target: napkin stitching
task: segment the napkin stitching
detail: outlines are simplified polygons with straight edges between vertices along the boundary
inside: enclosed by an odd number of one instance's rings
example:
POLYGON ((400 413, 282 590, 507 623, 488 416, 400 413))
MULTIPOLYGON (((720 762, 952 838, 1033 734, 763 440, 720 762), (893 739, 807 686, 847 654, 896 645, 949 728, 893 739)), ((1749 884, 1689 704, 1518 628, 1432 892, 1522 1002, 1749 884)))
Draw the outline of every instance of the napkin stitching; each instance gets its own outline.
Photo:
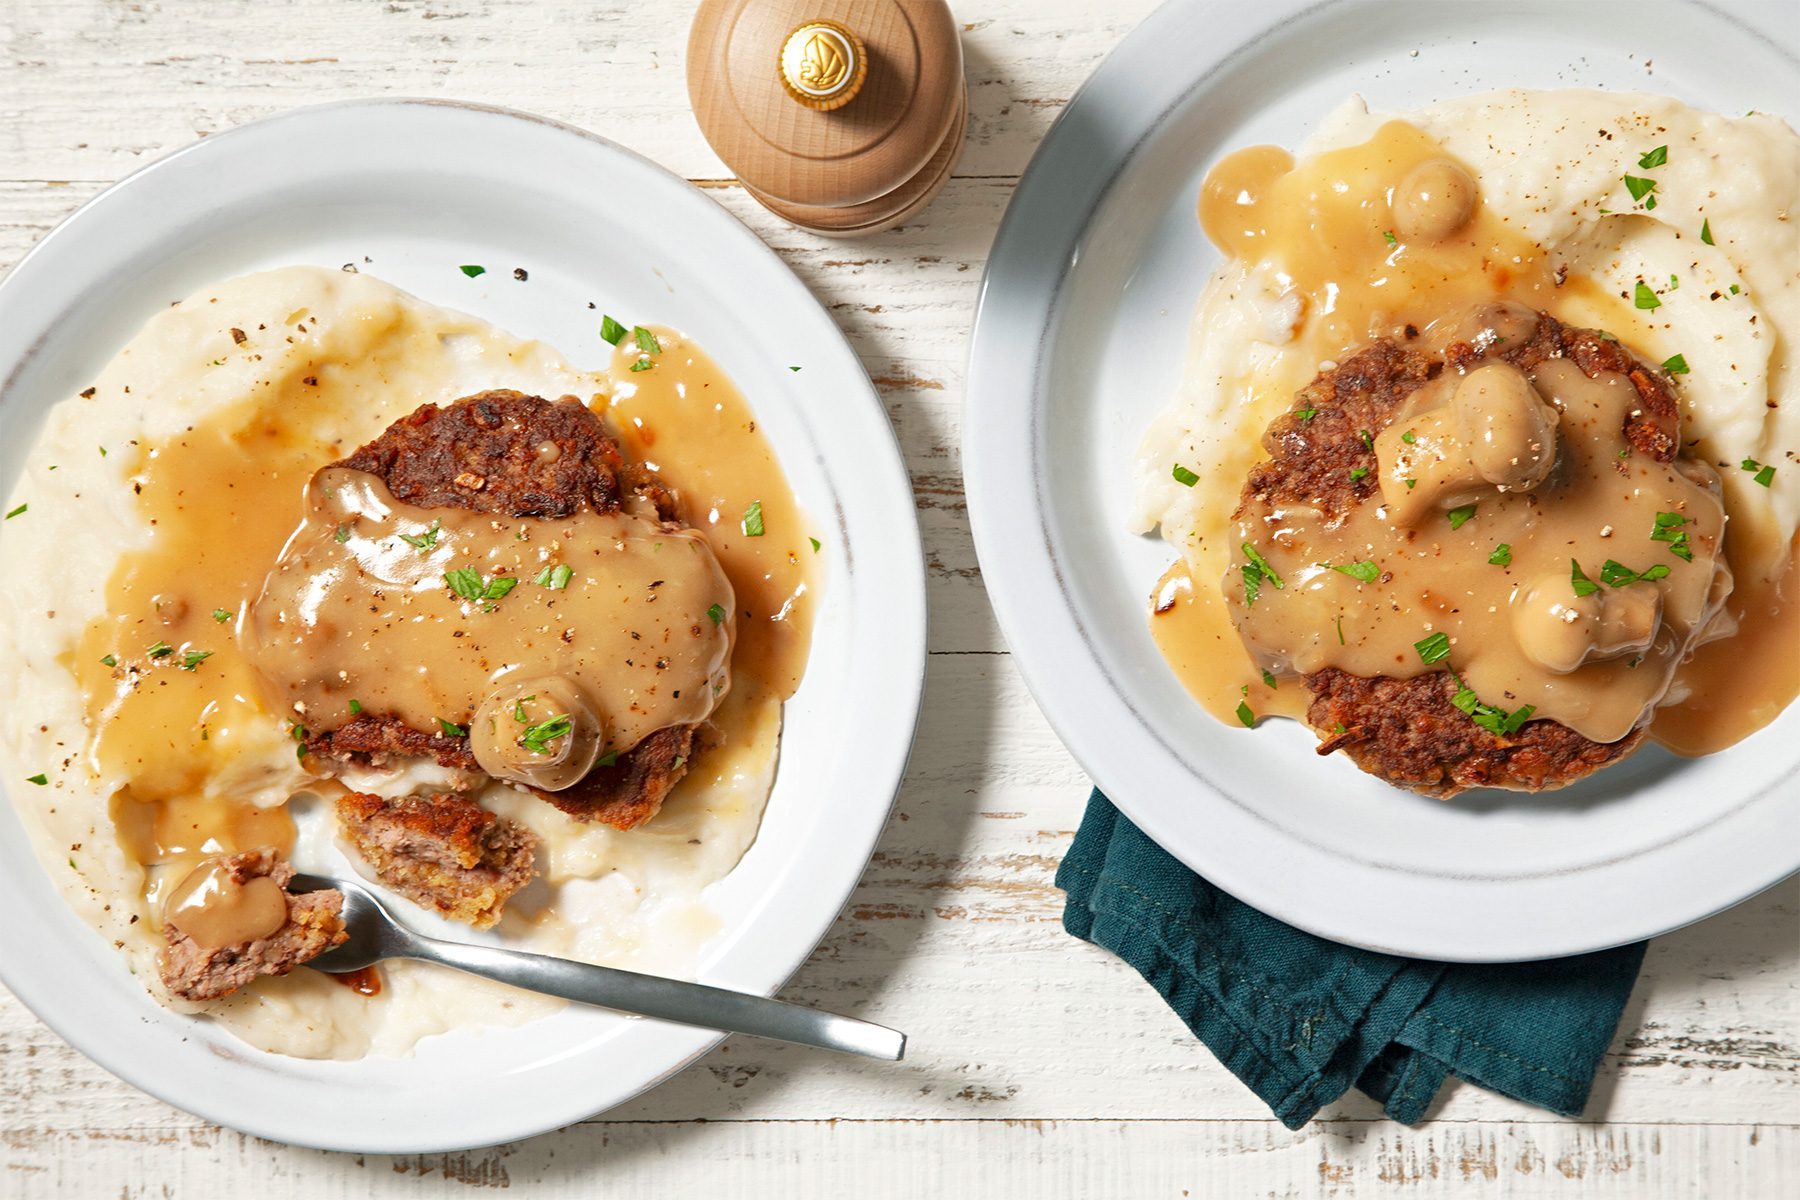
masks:
POLYGON ((1422 1009, 1416 1014, 1423 1020, 1463 1039, 1471 1045, 1530 1070, 1545 1074, 1560 1081, 1578 1087, 1584 1086, 1580 1080, 1489 1045, 1461 1028, 1447 1024, 1422 1009))

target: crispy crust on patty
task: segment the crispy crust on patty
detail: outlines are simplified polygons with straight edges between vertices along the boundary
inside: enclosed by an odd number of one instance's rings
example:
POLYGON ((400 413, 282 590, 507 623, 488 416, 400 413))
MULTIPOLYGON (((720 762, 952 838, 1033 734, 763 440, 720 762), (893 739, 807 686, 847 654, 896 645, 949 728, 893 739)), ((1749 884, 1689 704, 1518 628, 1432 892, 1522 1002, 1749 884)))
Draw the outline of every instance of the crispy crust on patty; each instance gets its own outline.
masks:
MULTIPOLYGON (((561 517, 586 509, 609 514, 629 505, 648 505, 657 518, 675 527, 679 520, 676 498, 652 471, 626 459, 598 417, 573 395, 552 401, 500 389, 460 399, 447 406, 425 405, 390 425, 379 437, 334 465, 378 475, 398 500, 420 507, 456 508, 511 517, 561 517)), ((629 829, 652 818, 701 747, 693 729, 680 727, 656 731, 607 767, 597 767, 571 789, 537 793, 574 818, 629 829)), ((364 712, 341 727, 305 738, 308 750, 322 757, 380 765, 396 757, 430 757, 444 767, 471 771, 479 769, 466 738, 410 727, 395 715, 364 712)))
POLYGON ((366 793, 346 793, 335 803, 340 828, 345 838, 385 885, 419 904, 481 929, 498 922, 505 903, 534 877, 537 840, 528 830, 455 793, 388 798, 366 793))
MULTIPOLYGON (((1447 671, 1405 679, 1357 676, 1328 668, 1304 677, 1314 697, 1306 717, 1323 738, 1318 753, 1345 752, 1360 769, 1399 786, 1442 799, 1474 786, 1538 791, 1563 786, 1627 756, 1643 741, 1642 729, 1612 744, 1595 743, 1556 721, 1534 720, 1504 737, 1480 728, 1450 702, 1458 689, 1447 671)), ((1371 443, 1415 390, 1442 374, 1446 363, 1404 345, 1382 339, 1319 376, 1299 393, 1292 409, 1271 423, 1262 441, 1271 458, 1251 469, 1236 516, 1253 505, 1307 504, 1335 519, 1379 495, 1379 468, 1371 443), (1360 466, 1366 473, 1352 482, 1351 472, 1360 466)), ((1617 372, 1630 378, 1642 403, 1625 416, 1622 431, 1634 452, 1667 462, 1678 450, 1678 408, 1669 387, 1615 342, 1595 331, 1571 329, 1541 313, 1530 337, 1481 349, 1464 341, 1449 346, 1444 359, 1456 370, 1497 358, 1527 370, 1550 357, 1568 357, 1585 373, 1617 372)))

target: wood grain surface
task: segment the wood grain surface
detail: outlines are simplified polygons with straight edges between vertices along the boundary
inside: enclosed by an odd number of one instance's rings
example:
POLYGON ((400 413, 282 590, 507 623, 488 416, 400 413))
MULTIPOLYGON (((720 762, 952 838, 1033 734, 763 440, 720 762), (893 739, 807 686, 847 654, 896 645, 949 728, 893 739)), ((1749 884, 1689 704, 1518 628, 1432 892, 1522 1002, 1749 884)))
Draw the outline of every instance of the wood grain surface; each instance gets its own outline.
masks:
POLYGON ((1417 1196, 1774 1197, 1800 1180, 1800 883, 1791 881, 1722 916, 1656 941, 1587 1114, 1565 1121, 1462 1085, 1450 1088, 1421 1129, 1396 1127, 1362 1098, 1347 1099, 1297 1135, 1277 1125, 1125 966, 1061 933, 1053 872, 1080 815, 1087 784, 1026 695, 986 607, 962 497, 958 450, 967 335, 986 251, 1018 176, 1047 127, 1095 64, 1151 7, 1151 0, 964 0, 959 6, 970 89, 969 144, 944 194, 902 228, 861 242, 834 242, 784 226, 744 194, 712 154, 687 109, 682 57, 689 3, 648 6, 621 0, 0 0, 0 269, 106 184, 194 138, 303 103, 371 95, 443 96, 517 106, 598 130, 694 179, 776 248, 843 326, 881 392, 911 469, 930 569, 933 650, 917 751, 889 828, 849 908, 783 995, 868 1016, 911 1033, 909 1061, 892 1068, 739 1039, 635 1103, 556 1134, 472 1153, 384 1158, 299 1151, 212 1127, 123 1085, 64 1044, 0 991, 0 1196, 25 1200, 107 1197, 463 1197, 501 1189, 548 1197, 952 1197, 1417 1196))

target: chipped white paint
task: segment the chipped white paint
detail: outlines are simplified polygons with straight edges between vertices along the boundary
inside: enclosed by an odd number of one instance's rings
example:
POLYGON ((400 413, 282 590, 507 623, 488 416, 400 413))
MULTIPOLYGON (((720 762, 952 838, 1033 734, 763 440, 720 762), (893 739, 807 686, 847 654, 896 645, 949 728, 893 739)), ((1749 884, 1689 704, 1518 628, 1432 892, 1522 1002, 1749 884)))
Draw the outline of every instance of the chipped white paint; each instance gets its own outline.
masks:
POLYGON ((1800 1175, 1800 883, 1792 882, 1715 920, 1657 941, 1588 1114, 1563 1122, 1465 1086, 1453 1088, 1421 1130, 1396 1128, 1362 1100, 1345 1100, 1302 1134, 1288 1134, 1202 1049, 1124 966, 1062 934, 1052 874, 1079 817, 1086 784, 1022 690, 984 601, 963 507, 958 453, 966 335, 991 235, 1036 142, 1097 59, 1151 6, 1151 0, 962 0, 971 91, 970 142, 954 182, 912 226, 864 242, 829 242, 781 226, 738 191, 701 139, 685 104, 680 50, 690 3, 651 7, 621 0, 3 0, 0 4, 0 270, 105 183, 194 137, 297 104, 375 94, 451 96, 527 108, 598 130, 700 181, 780 252, 838 318, 881 390, 912 470, 932 579, 932 660, 918 749, 894 818, 851 906, 784 995, 874 1017, 912 1034, 910 1060, 891 1069, 741 1039, 627 1108, 543 1139, 469 1154, 380 1159, 301 1152, 214 1129, 124 1086, 65 1046, 8 995, 0 997, 0 1196, 165 1196, 444 1197, 509 1186, 548 1196, 884 1197, 987 1194, 1060 1200, 1091 1197, 1465 1195, 1764 1197, 1800 1175))

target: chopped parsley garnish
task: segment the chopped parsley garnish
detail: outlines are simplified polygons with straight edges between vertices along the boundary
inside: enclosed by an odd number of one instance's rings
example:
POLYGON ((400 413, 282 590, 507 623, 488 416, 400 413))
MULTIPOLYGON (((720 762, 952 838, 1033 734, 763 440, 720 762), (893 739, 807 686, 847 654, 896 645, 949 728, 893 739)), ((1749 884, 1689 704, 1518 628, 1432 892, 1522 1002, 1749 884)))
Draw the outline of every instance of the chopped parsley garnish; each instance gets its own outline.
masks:
POLYGON ((1374 448, 1373 437, 1370 431, 1366 430, 1359 430, 1359 437, 1366 451, 1373 452, 1374 448))
POLYGON ((601 755, 596 761, 596 765, 602 767, 610 767, 616 764, 620 753, 616 750, 611 750, 601 755))
POLYGON ((1774 465, 1764 465, 1751 458, 1745 458, 1740 465, 1742 470, 1749 472, 1754 472, 1753 481, 1766 488, 1771 487, 1775 469, 1774 465))
POLYGON ((1689 562, 1693 562, 1693 552, 1689 542, 1689 533, 1681 527, 1687 524, 1688 519, 1681 514, 1672 512, 1657 512, 1655 519, 1655 525, 1650 537, 1654 540, 1670 543, 1670 553, 1689 562))
POLYGON ((164 641, 159 640, 148 647, 146 652, 150 658, 155 659, 165 658, 173 653, 173 647, 164 641))
POLYGON ((427 551, 436 545, 441 527, 441 521, 434 520, 432 525, 425 533, 417 535, 402 534, 398 535, 404 542, 422 552, 427 551))
POLYGON ((1431 634, 1413 644, 1423 663, 1433 664, 1442 660, 1448 656, 1450 649, 1448 634, 1441 631, 1431 634))
POLYGON ((180 669, 191 672, 196 670, 198 665, 212 656, 213 652, 207 651, 191 651, 184 652, 183 661, 179 664, 180 669))
POLYGON ((1509 713, 1505 709, 1481 703, 1476 693, 1458 676, 1452 671, 1452 676, 1459 688, 1452 698, 1452 704, 1470 717, 1472 721, 1480 727, 1498 736, 1506 736, 1517 732, 1530 718, 1535 711, 1535 706, 1525 705, 1509 713))
POLYGON ((440 717, 437 720, 443 735, 449 737, 468 737, 467 729, 452 723, 440 717))
POLYGON ((1703 221, 1702 229, 1700 233, 1700 238, 1703 243, 1709 245, 1715 245, 1712 233, 1710 229, 1710 220, 1707 219, 1703 221))
POLYGON ((460 267, 461 272, 467 277, 474 278, 486 273, 486 267, 472 264, 465 264, 460 267))
POLYGON ((798 373, 803 368, 799 366, 789 366, 788 369, 792 372, 798 373))
POLYGON ((635 373, 651 369, 655 365, 653 361, 646 357, 638 359, 631 364, 629 370, 635 373))
POLYGON ((1672 292, 1678 290, 1680 286, 1678 276, 1672 273, 1669 278, 1669 285, 1667 291, 1672 292))
POLYGON ((760 500, 751 503, 747 509, 742 520, 742 527, 745 537, 760 537, 765 535, 765 526, 762 505, 760 500))
POLYGON ((1278 684, 1276 678, 1271 672, 1266 669, 1261 672, 1264 683, 1271 689, 1278 689, 1278 684))
POLYGON ((1194 472, 1180 464, 1175 464, 1172 469, 1172 476, 1175 481, 1186 487, 1194 487, 1200 477, 1194 472))
POLYGON ((519 744, 533 754, 543 754, 548 752, 548 743, 571 732, 573 727, 571 717, 565 713, 530 726, 526 729, 519 740, 519 744))
POLYGON ((1614 588, 1622 588, 1641 581, 1648 582, 1663 578, 1670 574, 1670 568, 1665 564, 1659 563, 1651 566, 1640 572, 1633 571, 1614 560, 1608 559, 1603 565, 1601 572, 1602 581, 1614 588))
POLYGON ((1240 547, 1248 560, 1241 568, 1245 592, 1246 607, 1253 606, 1260 593, 1262 583, 1266 580, 1279 590, 1285 586, 1283 580, 1267 561, 1250 543, 1246 542, 1240 547))
POLYGON ((713 603, 707 611, 707 614, 714 624, 716 626, 721 624, 725 617, 726 611, 721 604, 713 603))
POLYGON ((1355 482, 1365 477, 1370 473, 1368 467, 1359 466, 1351 469, 1349 476, 1350 482, 1355 482))
POLYGON ((1735 295, 1741 294, 1739 284, 1733 283, 1728 288, 1730 294, 1735 295))
POLYGON ((1578 597, 1584 597, 1599 591, 1599 585, 1594 583, 1583 571, 1576 559, 1571 559, 1571 581, 1574 594, 1578 597))
POLYGON ((118 664, 118 658, 113 654, 108 653, 99 660, 104 665, 115 668, 118 664))
POLYGON ((1309 407, 1295 412, 1296 418, 1303 423, 1308 422, 1317 416, 1320 410, 1313 407, 1309 407))
MULTIPOLYGON (((1645 177, 1635 177, 1627 174, 1623 176, 1623 180, 1631 196, 1634 201, 1644 201, 1646 196, 1650 196, 1656 189, 1656 181, 1645 177)), ((1652 202, 1646 203, 1646 208, 1652 207, 1654 202, 1652 198, 1652 202)))
POLYGON ((351 534, 348 525, 340 524, 337 528, 335 535, 335 539, 337 543, 342 544, 347 543, 350 539, 351 534))
POLYGON ((1409 490, 1415 488, 1418 481, 1414 478, 1408 478, 1403 481, 1409 490))
POLYGON ((1341 615, 1336 618, 1335 624, 1337 636, 1340 645, 1346 644, 1341 615))
POLYGON ((603 315, 601 327, 601 335, 604 340, 616 346, 625 335, 627 331, 623 325, 609 315, 603 315))
POLYGON ((24 513, 28 510, 28 503, 23 503, 6 513, 5 519, 9 520, 24 513))
POLYGON ((453 592, 467 600, 484 603, 484 607, 491 608, 491 602, 502 598, 515 588, 519 582, 516 577, 500 575, 484 580, 478 572, 470 568, 457 568, 446 573, 445 582, 453 592))
POLYGON ((1662 370, 1671 375, 1684 375, 1689 373, 1689 367, 1683 354, 1677 353, 1664 361, 1661 365, 1662 370))
POLYGON ((653 333, 643 326, 634 326, 632 330, 632 337, 641 354, 660 355, 662 348, 653 333))
POLYGON ((45 774, 42 773, 28 777, 26 781, 41 786, 47 786, 48 780, 45 774))
POLYGON ((1386 244, 1391 247, 1397 245, 1397 239, 1394 233, 1390 230, 1383 230, 1383 236, 1386 244))
POLYGON ((1380 569, 1374 560, 1364 560, 1357 562, 1331 566, 1332 570, 1345 574, 1361 582, 1372 582, 1379 577, 1380 569))
POLYGON ((363 705, 356 699, 353 698, 349 700, 348 709, 351 715, 360 715, 364 710, 363 705))
POLYGON ((1256 718, 1246 701, 1241 701, 1236 709, 1236 715, 1245 727, 1254 727, 1256 718))
POLYGON ((1634 297, 1634 308, 1647 311, 1658 309, 1662 303, 1653 290, 1644 281, 1640 280, 1635 284, 1634 297))
POLYGON ((1452 530, 1458 530, 1474 516, 1479 504, 1469 504, 1449 510, 1446 514, 1452 530))
POLYGON ((1414 432, 1410 429, 1402 433, 1400 440, 1407 445, 1415 444, 1417 440, 1414 432))
POLYGON ((1638 162, 1639 169, 1652 169, 1664 165, 1667 160, 1667 144, 1655 148, 1641 156, 1638 162))
POLYGON ((215 608, 211 614, 215 622, 224 623, 230 620, 232 615, 229 611, 222 608, 215 608))
POLYGON ((819 539, 814 537, 809 538, 813 551, 816 553, 820 552, 822 545, 819 539))
POLYGON ((571 568, 565 564, 559 564, 553 567, 547 565, 531 580, 535 585, 547 587, 556 590, 565 589, 572 578, 573 573, 571 568))
POLYGON ((1627 669, 1635 669, 1643 662, 1643 655, 1639 654, 1632 657, 1626 664, 1627 669))
POLYGON ((1509 543, 1500 543, 1490 555, 1487 561, 1492 565, 1509 566, 1512 562, 1512 551, 1509 543))

